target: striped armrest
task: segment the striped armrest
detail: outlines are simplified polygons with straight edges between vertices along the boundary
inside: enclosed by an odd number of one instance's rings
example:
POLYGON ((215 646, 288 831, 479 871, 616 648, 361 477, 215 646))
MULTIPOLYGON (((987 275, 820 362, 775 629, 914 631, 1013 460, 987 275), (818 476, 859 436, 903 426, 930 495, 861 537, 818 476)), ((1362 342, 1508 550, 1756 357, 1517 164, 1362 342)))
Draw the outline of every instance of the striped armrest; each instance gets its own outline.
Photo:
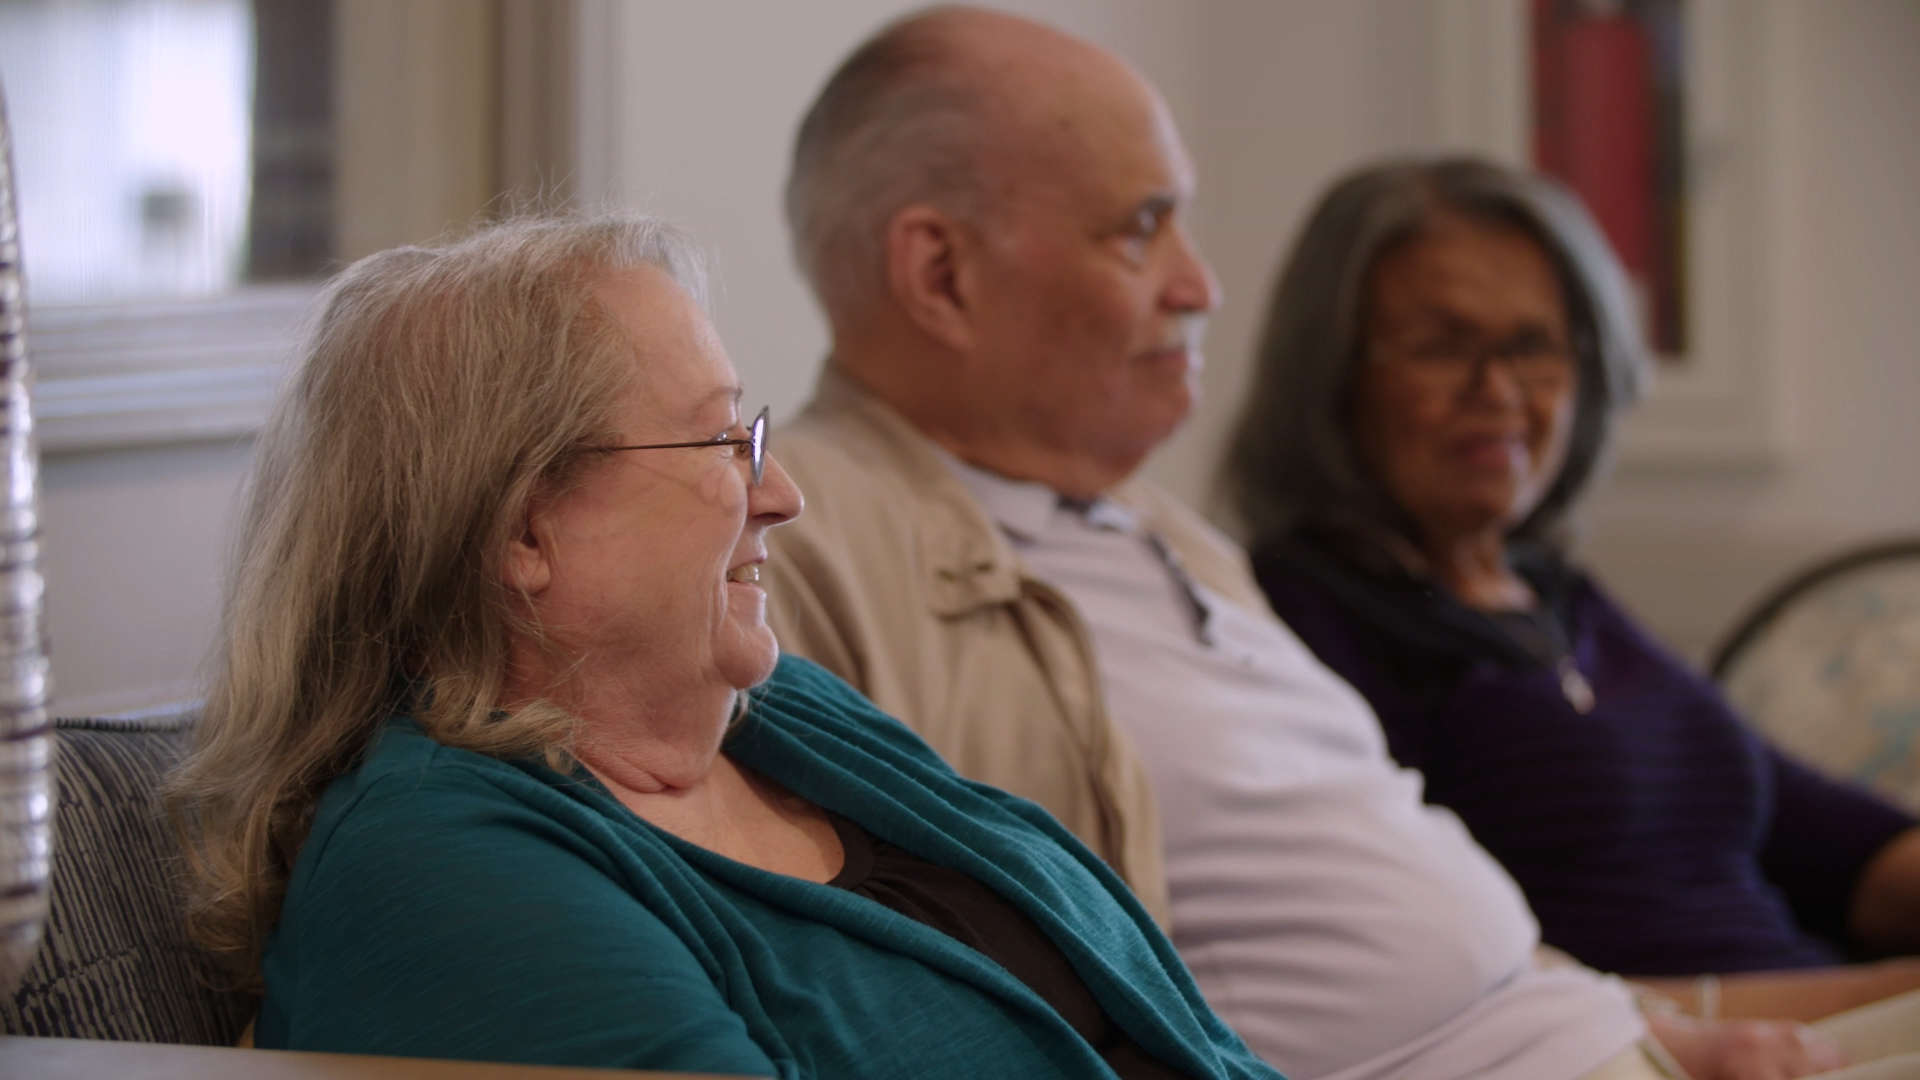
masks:
POLYGON ((37 1036, 232 1045, 258 1004, 248 995, 220 989, 214 963, 188 941, 181 922, 177 888, 178 847, 157 803, 157 784, 184 752, 197 708, 181 708, 106 718, 56 720, 54 852, 49 915, 44 941, 17 994, 0 1002, 0 1032, 37 1036))

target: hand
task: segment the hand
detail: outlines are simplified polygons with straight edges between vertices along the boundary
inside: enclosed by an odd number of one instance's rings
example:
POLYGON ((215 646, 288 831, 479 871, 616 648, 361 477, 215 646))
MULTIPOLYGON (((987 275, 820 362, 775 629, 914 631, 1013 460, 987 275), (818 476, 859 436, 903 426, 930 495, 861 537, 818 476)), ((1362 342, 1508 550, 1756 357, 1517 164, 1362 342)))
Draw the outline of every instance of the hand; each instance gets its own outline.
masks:
MULTIPOLYGON (((1870 963, 1835 967, 1726 974, 1720 976, 1719 1016, 1729 1018, 1793 1019, 1810 1022, 1920 988, 1920 957, 1902 957, 1870 963)), ((1683 1006, 1699 1007, 1697 980, 1688 978, 1637 978, 1631 984, 1683 1006)))
POLYGON ((1835 1041, 1801 1024, 1788 1021, 1741 1020, 1709 1022, 1682 1015, 1648 1016, 1649 1029, 1693 1080, 1788 1080, 1840 1068, 1848 1063, 1835 1041))
POLYGON ((1876 853, 1861 872, 1854 888, 1848 923, 1849 935, 1860 943, 1886 953, 1907 953, 1920 951, 1920 826, 1913 826, 1893 838, 1876 853))

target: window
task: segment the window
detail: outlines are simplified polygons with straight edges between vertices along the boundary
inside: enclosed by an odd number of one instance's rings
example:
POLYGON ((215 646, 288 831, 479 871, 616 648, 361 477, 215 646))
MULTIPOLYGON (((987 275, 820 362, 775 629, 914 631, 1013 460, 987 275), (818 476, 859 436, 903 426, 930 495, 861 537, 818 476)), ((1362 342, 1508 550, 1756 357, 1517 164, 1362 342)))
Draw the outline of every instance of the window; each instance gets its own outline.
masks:
POLYGON ((221 294, 237 284, 246 262, 251 150, 250 101, 253 79, 253 18, 247 0, 96 0, 77 3, 25 0, 0 7, 0 70, 8 73, 22 244, 35 255, 26 289, 29 303, 43 305, 221 294))
POLYGON ((41 445, 51 451, 246 434, 263 418, 301 316, 328 268, 383 247, 431 239, 485 214, 509 190, 562 196, 570 168, 572 4, 556 0, 8 0, 0 5, 0 69, 11 112, 41 445))

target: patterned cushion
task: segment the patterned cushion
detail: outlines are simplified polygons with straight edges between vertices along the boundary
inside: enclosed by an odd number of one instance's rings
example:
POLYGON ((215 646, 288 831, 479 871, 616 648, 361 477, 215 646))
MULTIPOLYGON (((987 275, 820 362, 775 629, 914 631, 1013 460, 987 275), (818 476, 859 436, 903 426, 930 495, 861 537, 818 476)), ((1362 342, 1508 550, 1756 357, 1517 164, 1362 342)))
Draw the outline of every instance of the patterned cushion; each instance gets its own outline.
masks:
POLYGON ((1890 549, 1850 556, 1810 575, 1775 599, 1737 639, 1716 669, 1731 700, 1783 749, 1832 776, 1852 780, 1920 813, 1920 551, 1890 549))
POLYGON ((11 1000, 0 999, 0 1033, 40 1036, 232 1045, 257 1005, 250 996, 218 989, 214 964, 186 939, 177 900, 178 847, 156 801, 159 779, 184 753, 194 710, 109 719, 56 720, 54 854, 49 919, 43 944, 21 987, 11 1000))

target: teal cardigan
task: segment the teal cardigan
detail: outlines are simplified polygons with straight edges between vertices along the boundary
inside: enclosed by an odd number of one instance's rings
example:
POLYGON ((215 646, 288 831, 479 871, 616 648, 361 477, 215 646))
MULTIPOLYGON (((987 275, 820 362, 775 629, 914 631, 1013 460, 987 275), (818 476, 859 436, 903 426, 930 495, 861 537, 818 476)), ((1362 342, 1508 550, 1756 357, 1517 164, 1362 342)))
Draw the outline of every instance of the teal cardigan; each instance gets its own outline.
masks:
MULTIPOLYGON (((533 761, 502 761, 436 744, 408 720, 385 726, 359 766, 326 789, 263 960, 266 992, 256 1037, 261 1047, 815 1078, 1112 1077, 1104 1062, 1048 1005, 994 962, 943 934, 848 891, 755 869, 675 838, 630 813, 587 773, 565 777, 533 761)), ((1023 909, 1056 941, 1113 1020, 1158 1059, 1194 1078, 1277 1078, 1208 1008, 1171 946, 1113 873, 1037 805, 959 777, 915 736, 829 673, 806 661, 785 657, 725 746, 734 759, 924 858, 969 873, 1023 909)))

